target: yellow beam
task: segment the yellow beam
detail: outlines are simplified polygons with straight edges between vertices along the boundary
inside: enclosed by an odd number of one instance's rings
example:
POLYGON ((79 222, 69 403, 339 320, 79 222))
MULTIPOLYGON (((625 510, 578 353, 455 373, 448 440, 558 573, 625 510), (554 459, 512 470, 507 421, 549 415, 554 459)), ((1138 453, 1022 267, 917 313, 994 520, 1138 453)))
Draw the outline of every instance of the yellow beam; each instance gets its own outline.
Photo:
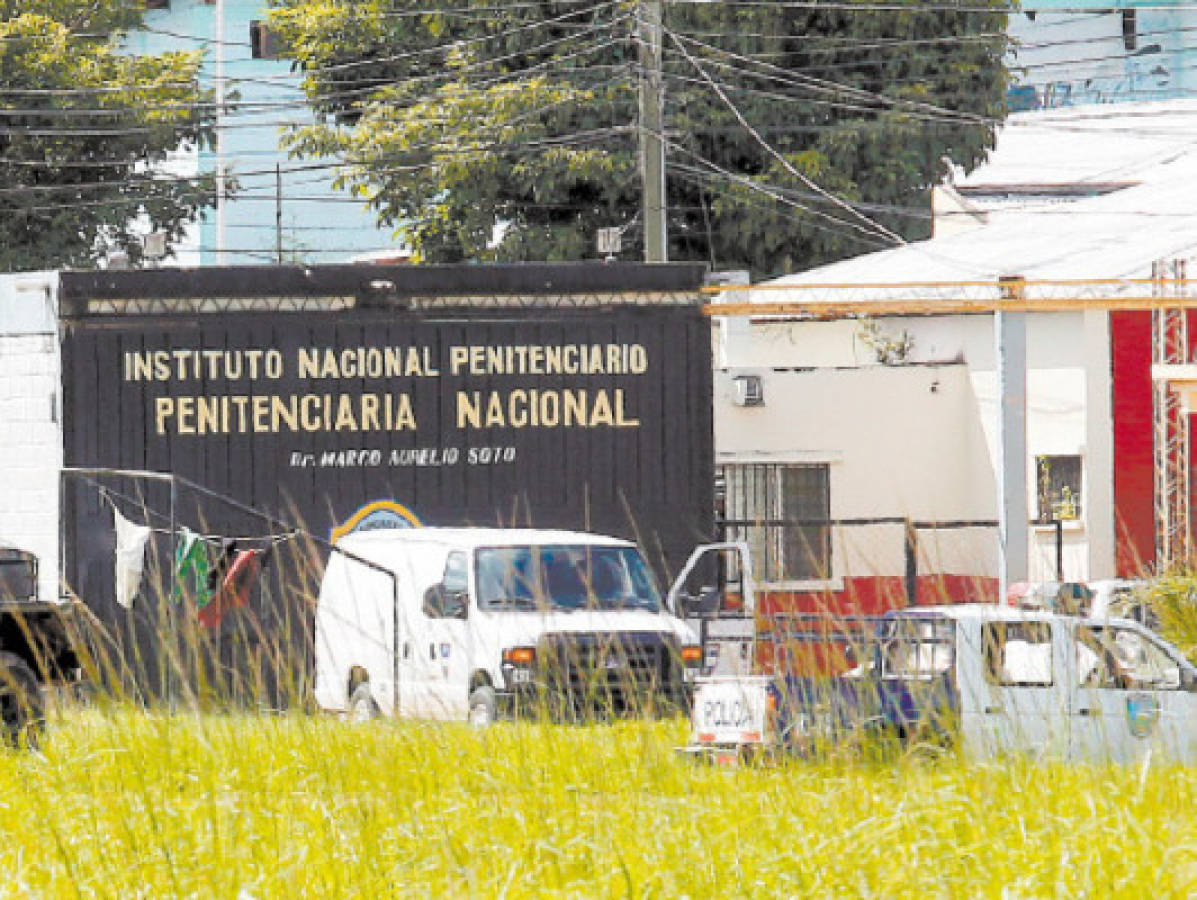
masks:
POLYGON ((1012 276, 1005 280, 986 279, 982 280, 877 282, 863 282, 781 283, 707 285, 700 288, 701 293, 717 294, 727 291, 782 291, 879 289, 936 288, 996 287, 1017 284, 1028 287, 1057 286, 1142 285, 1188 285, 1188 278, 1123 278, 1025 279, 1012 276))
POLYGON ((742 302, 706 304, 702 307, 704 315, 712 317, 801 316, 820 318, 843 318, 855 316, 898 315, 942 315, 947 314, 1007 312, 1068 312, 1095 309, 1124 311, 1187 308, 1197 308, 1197 297, 1130 296, 1126 297, 1048 297, 1029 299, 999 299, 995 298, 959 299, 919 298, 828 301, 824 300, 747 303, 742 302))

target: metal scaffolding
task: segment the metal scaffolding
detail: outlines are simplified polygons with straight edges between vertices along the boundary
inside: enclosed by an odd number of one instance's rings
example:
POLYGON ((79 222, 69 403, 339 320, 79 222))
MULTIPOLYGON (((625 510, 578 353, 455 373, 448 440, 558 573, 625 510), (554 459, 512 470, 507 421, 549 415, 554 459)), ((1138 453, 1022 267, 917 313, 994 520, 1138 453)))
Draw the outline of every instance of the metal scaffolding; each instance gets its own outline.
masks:
MULTIPOLYGON (((1154 380, 1153 432, 1157 566, 1162 570, 1187 559, 1192 543, 1190 512, 1190 451, 1189 418, 1180 396, 1167 378, 1158 378, 1154 380)), ((1188 342, 1187 311, 1179 306, 1153 309, 1152 336, 1152 359, 1154 366, 1188 364, 1188 342)), ((1153 295, 1161 297, 1181 296, 1186 286, 1186 264, 1183 259, 1153 262, 1153 295)))

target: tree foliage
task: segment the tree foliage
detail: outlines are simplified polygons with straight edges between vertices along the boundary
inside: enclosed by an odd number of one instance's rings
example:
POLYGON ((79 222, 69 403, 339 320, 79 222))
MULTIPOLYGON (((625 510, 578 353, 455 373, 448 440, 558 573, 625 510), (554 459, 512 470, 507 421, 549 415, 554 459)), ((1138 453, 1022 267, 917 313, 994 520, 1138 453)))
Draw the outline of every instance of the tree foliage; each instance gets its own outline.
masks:
MULTIPOLYGON (((306 72, 306 90, 325 121, 292 131, 286 139, 294 155, 342 157, 339 185, 372 203, 382 223, 404 226, 423 259, 568 259, 593 256, 597 227, 622 226, 635 256, 642 230, 638 156, 639 4, 585 0, 533 0, 505 5, 481 0, 278 0, 271 19, 306 72)), ((952 162, 970 169, 984 157, 1004 108, 1005 0, 972 1, 960 10, 860 1, 844 4, 666 3, 664 42, 670 256, 771 273, 790 271, 891 244, 895 233, 915 239, 929 232, 928 192, 952 162)))
MULTIPOLYGON (((1197 662, 1197 564, 1191 559, 1170 569, 1151 581, 1136 594, 1135 600, 1143 602, 1158 621, 1158 631, 1191 661, 1197 662)), ((1120 609, 1116 614, 1125 615, 1120 609)))
POLYGON ((161 165, 171 151, 212 144, 214 108, 212 95, 199 86, 199 53, 168 53, 156 56, 131 56, 119 51, 120 36, 140 24, 143 7, 118 0, 9 0, 0 6, 0 164, 0 270, 89 266, 106 250, 122 250, 136 263, 142 253, 138 235, 147 229, 165 231, 170 245, 180 238, 188 222, 215 201, 213 177, 182 178, 162 173, 161 165))

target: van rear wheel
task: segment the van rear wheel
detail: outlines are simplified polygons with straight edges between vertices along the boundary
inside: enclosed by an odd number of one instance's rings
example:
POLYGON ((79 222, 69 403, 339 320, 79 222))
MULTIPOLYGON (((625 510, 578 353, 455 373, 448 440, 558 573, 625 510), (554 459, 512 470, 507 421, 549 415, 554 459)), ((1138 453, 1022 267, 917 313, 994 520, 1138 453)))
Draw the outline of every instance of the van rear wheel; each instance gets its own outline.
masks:
POLYGON ((497 702, 495 690, 489 685, 480 685, 470 695, 468 703, 468 719, 471 724, 480 727, 488 727, 497 720, 497 702))
POLYGON ((25 660, 12 653, 0 652, 0 732, 0 742, 11 747, 21 747, 36 748, 45 729, 45 703, 42 687, 36 675, 25 660))
POLYGON ((369 682, 362 682, 354 689, 349 698, 347 719, 352 722, 366 722, 378 718, 380 714, 380 710, 371 693, 369 682))

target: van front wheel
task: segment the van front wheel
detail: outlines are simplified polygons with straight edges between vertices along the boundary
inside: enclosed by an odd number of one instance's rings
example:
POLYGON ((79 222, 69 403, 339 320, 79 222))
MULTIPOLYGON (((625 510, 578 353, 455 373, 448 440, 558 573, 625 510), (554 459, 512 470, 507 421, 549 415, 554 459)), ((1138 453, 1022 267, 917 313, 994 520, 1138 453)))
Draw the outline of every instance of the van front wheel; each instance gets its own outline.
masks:
POLYGON ((349 698, 347 719, 352 722, 365 722, 378 718, 380 711, 370 691, 369 682, 362 682, 354 689, 349 698))
POLYGON ((494 688, 488 685, 480 685, 470 695, 468 703, 468 718, 470 723, 478 727, 487 727, 494 723, 497 717, 497 702, 494 688))

